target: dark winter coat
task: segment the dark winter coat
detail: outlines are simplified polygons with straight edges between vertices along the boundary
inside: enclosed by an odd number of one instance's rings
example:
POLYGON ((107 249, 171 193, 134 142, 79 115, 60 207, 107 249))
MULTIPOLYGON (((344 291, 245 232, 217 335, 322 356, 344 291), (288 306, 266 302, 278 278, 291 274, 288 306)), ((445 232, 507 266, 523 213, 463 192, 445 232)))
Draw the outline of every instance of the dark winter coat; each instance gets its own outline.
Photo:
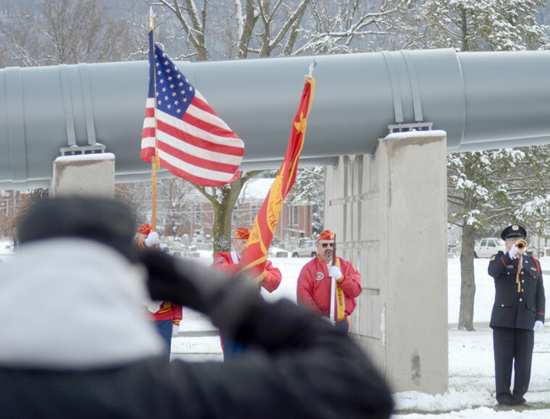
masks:
POLYGON ((164 418, 301 418, 390 418, 393 402, 388 387, 364 353, 353 341, 316 315, 288 301, 280 301, 273 304, 261 301, 242 320, 242 329, 246 331, 247 352, 227 362, 189 363, 181 361, 167 362, 162 359, 162 344, 143 312, 139 302, 144 290, 137 270, 117 253, 94 242, 63 240, 31 245, 21 251, 16 262, 0 266, 0 304, 0 318, 5 319, 0 325, 0 416, 8 418, 164 418), (65 309, 70 302, 74 303, 75 311, 65 309))
POLYGON ((492 328, 496 327, 515 328, 532 330, 536 319, 544 322, 545 304, 545 297, 542 272, 539 261, 532 257, 524 255, 520 276, 519 293, 516 281, 518 269, 518 259, 511 259, 508 253, 500 253, 491 257, 488 270, 490 276, 494 278, 496 293, 490 324, 492 328))

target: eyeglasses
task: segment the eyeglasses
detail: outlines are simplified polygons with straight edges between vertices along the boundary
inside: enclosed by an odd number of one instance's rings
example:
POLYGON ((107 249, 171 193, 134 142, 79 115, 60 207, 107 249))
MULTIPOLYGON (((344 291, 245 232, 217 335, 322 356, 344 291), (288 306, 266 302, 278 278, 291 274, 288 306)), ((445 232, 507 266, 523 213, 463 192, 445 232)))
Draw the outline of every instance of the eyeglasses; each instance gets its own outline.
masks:
POLYGON ((334 247, 334 243, 323 243, 321 244, 323 248, 327 248, 328 246, 333 247, 334 247))

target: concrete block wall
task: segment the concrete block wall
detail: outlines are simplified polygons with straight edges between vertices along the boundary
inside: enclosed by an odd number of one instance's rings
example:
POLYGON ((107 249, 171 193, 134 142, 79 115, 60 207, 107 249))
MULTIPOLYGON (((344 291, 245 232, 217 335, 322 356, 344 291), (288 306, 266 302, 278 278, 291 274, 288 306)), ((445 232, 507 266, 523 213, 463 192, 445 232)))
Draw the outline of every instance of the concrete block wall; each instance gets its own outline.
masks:
POLYGON ((57 158, 53 164, 53 173, 50 192, 51 196, 70 195, 76 194, 80 195, 99 196, 112 198, 115 194, 115 156, 111 153, 97 153, 95 154, 85 154, 70 156, 62 156, 57 158))
POLYGON ((358 306, 351 318, 351 333, 367 351, 388 379, 394 391, 414 390, 436 394, 447 390, 448 378, 446 219, 446 135, 441 131, 393 134, 380 140, 376 154, 340 158, 338 166, 327 168, 325 190, 325 226, 336 233, 338 254, 354 263, 362 275, 362 293, 358 301, 358 306))

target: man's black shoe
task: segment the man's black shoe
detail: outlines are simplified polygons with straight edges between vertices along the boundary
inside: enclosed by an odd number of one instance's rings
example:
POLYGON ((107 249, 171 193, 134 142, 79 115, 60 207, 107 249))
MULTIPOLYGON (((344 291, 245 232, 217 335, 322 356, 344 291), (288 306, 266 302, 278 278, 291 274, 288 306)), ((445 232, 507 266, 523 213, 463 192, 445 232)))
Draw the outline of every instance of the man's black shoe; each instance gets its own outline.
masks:
POLYGON ((524 399, 522 400, 518 401, 514 401, 510 404, 514 406, 519 406, 528 407, 528 405, 524 399))

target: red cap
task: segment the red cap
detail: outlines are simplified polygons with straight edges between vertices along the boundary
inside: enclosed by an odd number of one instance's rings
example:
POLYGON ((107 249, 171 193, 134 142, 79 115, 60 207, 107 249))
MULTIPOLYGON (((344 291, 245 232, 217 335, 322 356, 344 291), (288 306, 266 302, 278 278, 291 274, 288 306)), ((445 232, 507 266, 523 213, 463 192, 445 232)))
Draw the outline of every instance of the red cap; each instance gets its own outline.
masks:
POLYGON ((329 230, 325 230, 319 234, 317 241, 325 240, 326 241, 334 241, 334 233, 333 233, 329 230))
POLYGON ((152 231, 152 227, 150 224, 146 223, 140 226, 138 230, 138 233, 148 236, 151 231, 152 231))
POLYGON ((239 239, 248 240, 250 235, 250 231, 248 228, 244 227, 240 227, 236 229, 234 233, 234 239, 239 239))

